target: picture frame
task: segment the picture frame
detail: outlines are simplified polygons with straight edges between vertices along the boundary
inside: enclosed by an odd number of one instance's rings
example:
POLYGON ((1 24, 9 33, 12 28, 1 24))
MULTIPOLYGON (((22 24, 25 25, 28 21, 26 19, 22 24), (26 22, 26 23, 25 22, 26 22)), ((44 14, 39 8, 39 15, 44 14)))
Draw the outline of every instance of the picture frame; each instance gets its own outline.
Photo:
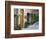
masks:
MULTIPOLYGON (((37 3, 37 2, 18 2, 18 1, 5 1, 5 38, 18 38, 18 37, 34 37, 34 36, 44 36, 45 35, 45 4, 44 3, 37 3), (15 33, 14 33, 14 30, 12 30, 14 28, 13 26, 15 26, 13 25, 17 21, 13 22, 14 19, 18 19, 16 17, 14 18, 13 13, 17 11, 13 11, 13 9, 19 8, 18 7, 21 8, 22 12, 23 12, 23 9, 25 9, 25 11, 27 11, 27 9, 29 10, 30 9, 33 11, 33 10, 38 12, 39 11, 39 19, 40 21, 39 21, 39 29, 41 29, 41 31, 39 30, 39 32, 37 30, 36 31, 35 30, 30 31, 28 30, 26 31, 24 30, 24 31, 20 31, 19 29, 18 31, 15 29, 15 33), (36 9, 39 9, 39 10, 36 10, 36 9), (40 24, 40 23, 42 23, 40 24), (25 8, 26 8, 26 9, 25 8), (42 14, 42 15, 41 15, 42 14), (13 16, 13 17, 12 16, 13 16), (13 28, 12 27, 13 27, 13 28), (34 32, 34 33, 33 33, 34 32)), ((24 18, 21 16, 21 18, 24 18)), ((23 22, 20 22, 23 23, 23 22)), ((17 9, 18 10, 18 9, 17 9)), ((36 13, 36 12, 35 12, 36 13)), ((21 14, 20 14, 21 15, 21 14)), ((23 14, 22 14, 23 15, 23 14)), ((23 20, 23 19, 22 20, 23 20)), ((31 20, 32 21, 32 20, 31 20)), ((27 25, 27 24, 26 25, 27 25)), ((22 25, 21 25, 22 26, 22 25)))

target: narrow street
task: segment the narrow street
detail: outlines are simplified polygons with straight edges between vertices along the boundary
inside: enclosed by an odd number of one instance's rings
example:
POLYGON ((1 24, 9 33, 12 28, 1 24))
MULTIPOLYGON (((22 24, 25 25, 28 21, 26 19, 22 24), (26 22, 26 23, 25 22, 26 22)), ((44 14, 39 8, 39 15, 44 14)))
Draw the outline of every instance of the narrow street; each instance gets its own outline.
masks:
POLYGON ((39 22, 34 23, 33 25, 29 25, 27 28, 23 28, 23 30, 34 30, 39 28, 39 22))

